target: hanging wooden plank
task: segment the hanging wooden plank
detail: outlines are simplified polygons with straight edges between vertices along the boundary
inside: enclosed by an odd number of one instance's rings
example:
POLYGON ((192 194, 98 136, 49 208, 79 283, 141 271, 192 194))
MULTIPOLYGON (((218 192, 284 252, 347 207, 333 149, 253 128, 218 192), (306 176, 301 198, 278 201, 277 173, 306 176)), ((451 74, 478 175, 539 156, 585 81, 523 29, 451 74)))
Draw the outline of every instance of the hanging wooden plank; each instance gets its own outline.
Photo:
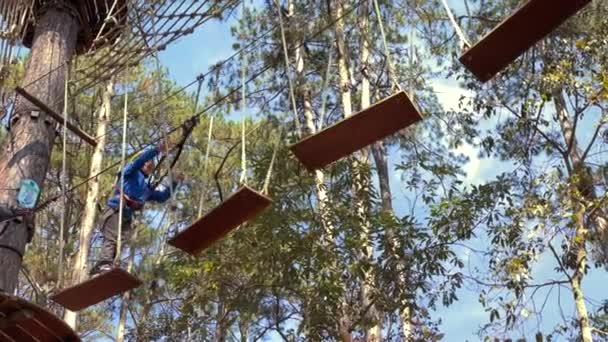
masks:
MULTIPOLYGON (((37 107, 43 112, 47 114, 62 125, 64 124, 64 120, 63 115, 59 114, 52 109, 43 102, 29 93, 24 89, 20 87, 16 87, 15 91, 19 94, 37 107)), ((78 127, 74 125, 68 121, 66 127, 83 140, 92 146, 95 147, 97 144, 96 140, 78 127)))
POLYGON ((291 146, 290 149, 309 171, 319 169, 375 142, 393 134, 421 120, 422 116, 405 92, 401 91, 389 97, 315 134, 310 136, 291 146))
POLYGON ((51 300, 72 311, 78 311, 99 303, 110 298, 138 287, 143 283, 141 281, 120 268, 115 268, 107 272, 97 275, 90 279, 82 283, 63 290, 58 293, 51 296, 51 300))
POLYGON ((272 200, 244 185, 235 193, 207 214, 202 217, 189 227, 168 241, 169 244, 186 252, 194 256, 198 255, 204 250, 236 228, 247 221, 252 219, 257 216, 262 212, 271 204, 272 200))
POLYGON ((460 62, 482 82, 486 82, 496 75, 536 43, 553 31, 569 18, 591 2, 591 0, 528 0, 512 14, 486 35, 480 41, 465 52, 460 58, 460 62))
POLYGON ((18 298, 4 294, 0 294, 0 341, 39 341, 44 342, 67 341, 78 342, 80 339, 71 328, 63 321, 50 312, 41 307, 18 298))

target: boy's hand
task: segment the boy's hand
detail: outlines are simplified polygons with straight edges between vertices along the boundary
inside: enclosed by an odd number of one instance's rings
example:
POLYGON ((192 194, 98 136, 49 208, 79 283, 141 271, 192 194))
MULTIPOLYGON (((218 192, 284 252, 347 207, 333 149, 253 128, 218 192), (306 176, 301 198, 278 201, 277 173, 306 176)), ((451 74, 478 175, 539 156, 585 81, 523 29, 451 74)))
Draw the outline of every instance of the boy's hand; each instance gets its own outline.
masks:
POLYGON ((165 141, 161 141, 158 146, 159 152, 163 154, 166 154, 168 151, 168 146, 166 142, 165 141))
POLYGON ((158 147, 161 154, 166 154, 174 148, 174 144, 169 140, 165 140, 161 141, 158 147))
POLYGON ((181 172, 174 172, 174 174, 173 176, 175 180, 176 181, 181 183, 182 182, 185 180, 185 175, 181 172))

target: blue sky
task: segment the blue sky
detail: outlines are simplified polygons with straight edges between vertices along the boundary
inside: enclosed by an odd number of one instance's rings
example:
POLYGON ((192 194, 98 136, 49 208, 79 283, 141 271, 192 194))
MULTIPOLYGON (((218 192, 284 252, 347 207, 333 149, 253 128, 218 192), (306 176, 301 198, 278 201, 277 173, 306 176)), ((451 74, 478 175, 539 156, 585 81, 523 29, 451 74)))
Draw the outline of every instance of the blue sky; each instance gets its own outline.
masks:
MULTIPOLYGON (((169 68, 170 75, 178 84, 183 85, 191 82, 197 74, 207 71, 211 65, 220 61, 233 53, 232 46, 234 41, 230 34, 230 24, 210 21, 192 35, 177 42, 161 53, 161 62, 169 68)), ((434 317, 441 317, 443 321, 441 328, 446 335, 445 341, 475 341, 480 340, 475 334, 480 325, 488 321, 488 314, 484 312, 478 301, 479 294, 475 287, 466 287, 458 293, 460 300, 448 308, 440 308, 434 317)), ((504 170, 506 166, 493 159, 479 159, 477 147, 465 144, 454 151, 470 157, 466 167, 466 181, 470 184, 478 184, 491 179, 504 170)), ((467 94, 452 80, 436 80, 433 85, 441 102, 445 109, 457 108, 460 96, 467 94)), ((587 295, 595 300, 603 300, 605 296, 605 285, 608 280, 607 273, 598 270, 589 274, 584 283, 584 287, 587 295)), ((397 173, 393 172, 391 180, 397 215, 405 214, 408 206, 404 199, 405 194, 397 173)), ((547 279, 554 275, 553 269, 556 265, 554 259, 542 255, 533 272, 534 279, 547 279)), ((544 312, 544 321, 539 324, 546 331, 561 321, 558 310, 549 309, 544 312)), ((562 290, 560 299, 564 313, 568 316, 574 316, 574 308, 569 291, 562 290)), ((547 297, 554 308, 558 300, 558 295, 556 290, 547 297)), ((530 330, 523 332, 521 337, 532 338, 536 325, 532 324, 530 330)), ((485 264, 473 256, 470 261, 472 265, 485 268, 485 264)), ((483 240, 471 241, 470 245, 483 249, 483 240)), ((391 151, 391 162, 396 163, 396 151, 391 151)), ((465 248, 458 252, 464 257, 469 257, 465 248)), ((537 298, 545 298, 541 292, 537 298)))

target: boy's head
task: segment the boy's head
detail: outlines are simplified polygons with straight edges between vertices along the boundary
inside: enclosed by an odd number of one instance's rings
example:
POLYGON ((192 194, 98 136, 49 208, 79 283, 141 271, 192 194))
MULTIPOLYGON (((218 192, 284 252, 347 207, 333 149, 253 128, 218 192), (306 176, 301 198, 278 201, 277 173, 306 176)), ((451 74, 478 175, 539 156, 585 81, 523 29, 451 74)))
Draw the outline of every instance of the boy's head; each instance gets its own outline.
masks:
POLYGON ((155 163, 154 160, 149 160, 144 164, 142 168, 142 173, 143 171, 144 175, 148 176, 153 172, 155 167, 155 163))

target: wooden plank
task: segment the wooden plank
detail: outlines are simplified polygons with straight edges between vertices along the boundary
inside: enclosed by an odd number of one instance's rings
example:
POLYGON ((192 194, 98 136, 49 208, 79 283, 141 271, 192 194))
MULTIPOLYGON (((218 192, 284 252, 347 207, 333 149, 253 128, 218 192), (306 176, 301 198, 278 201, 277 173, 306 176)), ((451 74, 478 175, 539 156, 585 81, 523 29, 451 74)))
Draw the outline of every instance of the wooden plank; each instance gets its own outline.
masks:
POLYGON ((2 329, 3 334, 4 334, 12 339, 21 342, 38 341, 26 331, 22 328, 20 327, 16 324, 8 326, 3 326, 2 329))
POLYGON ((43 308, 39 308, 35 312, 35 317, 31 320, 34 322, 42 329, 42 328, 49 332, 59 340, 64 341, 81 341, 70 326, 50 312, 43 308))
MULTIPOLYGON (((48 115, 58 122, 63 125, 64 124, 64 120, 63 116, 59 114, 49 107, 46 104, 27 92, 26 90, 20 87, 16 87, 15 91, 48 115)), ((96 140, 85 132, 79 128, 68 121, 66 127, 78 136, 84 141, 92 146, 96 146, 97 144, 96 140)))
POLYGON ((61 341, 62 339, 41 325, 37 324, 35 320, 31 319, 27 319, 20 321, 16 324, 20 329, 26 332, 32 337, 32 340, 43 341, 61 341))
POLYGON ((189 227, 168 241, 169 244, 186 252, 195 256, 199 254, 204 250, 236 228, 247 221, 257 216, 267 208, 271 204, 272 200, 244 185, 235 193, 207 214, 202 217, 189 227))
POLYGON ((0 342, 15 342, 15 340, 11 338, 11 337, 4 333, 0 330, 0 342))
POLYGON ((316 170, 353 153, 375 142, 393 134, 421 120, 422 116, 405 92, 401 91, 373 105, 366 109, 340 121, 333 125, 292 145, 290 149, 309 171, 316 170))
POLYGON ((119 268, 114 269, 96 276, 82 283, 63 290, 58 293, 51 296, 51 300, 72 311, 78 311, 99 303, 112 297, 131 290, 140 286, 142 282, 125 271, 119 268))
POLYGON ((528 0, 513 13, 462 55, 459 61, 482 82, 486 82, 496 75, 535 44, 553 31, 569 18, 591 2, 591 0, 528 0))
POLYGON ((4 341, 10 338, 19 341, 66 341, 77 342, 81 340, 67 324, 52 313, 44 308, 19 298, 0 294, 0 317, 9 318, 4 324, 0 324, 0 341, 4 341))

